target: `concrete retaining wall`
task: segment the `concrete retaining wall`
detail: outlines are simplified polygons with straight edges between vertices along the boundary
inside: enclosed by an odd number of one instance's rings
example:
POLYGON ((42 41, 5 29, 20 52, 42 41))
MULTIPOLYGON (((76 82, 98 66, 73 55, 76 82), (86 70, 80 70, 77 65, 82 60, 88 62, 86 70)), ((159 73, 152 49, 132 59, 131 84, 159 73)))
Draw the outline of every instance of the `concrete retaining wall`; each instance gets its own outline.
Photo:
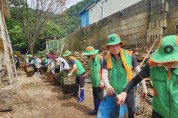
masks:
POLYGON ((147 43, 146 37, 147 38, 148 31, 151 31, 154 27, 158 27, 159 29, 157 35, 163 32, 165 33, 161 35, 174 34, 175 34, 177 29, 177 33, 178 31, 178 26, 176 26, 176 24, 178 25, 178 2, 176 2, 176 5, 173 1, 163 0, 143 0, 129 7, 110 16, 103 19, 96 23, 92 24, 89 26, 81 29, 67 36, 65 45, 65 49, 74 50, 84 50, 87 46, 91 45, 95 47, 95 48, 102 49, 106 42, 106 37, 111 34, 114 33, 118 33, 120 36, 122 40, 126 42, 128 46, 140 43, 147 43))

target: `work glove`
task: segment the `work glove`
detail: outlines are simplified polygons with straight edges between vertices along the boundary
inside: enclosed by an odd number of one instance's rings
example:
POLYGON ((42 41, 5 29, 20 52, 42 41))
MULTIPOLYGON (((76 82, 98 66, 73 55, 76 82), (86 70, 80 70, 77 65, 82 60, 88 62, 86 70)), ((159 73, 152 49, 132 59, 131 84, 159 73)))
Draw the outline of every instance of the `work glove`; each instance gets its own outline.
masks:
POLYGON ((69 72, 68 77, 71 77, 72 75, 72 73, 70 73, 69 72))
POLYGON ((148 94, 147 89, 148 88, 142 88, 142 98, 146 98, 147 96, 147 92, 148 94))
POLYGON ((101 80, 100 83, 100 89, 104 89, 105 86, 103 80, 101 80))
POLYGON ((107 87, 107 95, 109 96, 113 96, 114 94, 114 88, 110 85, 108 86, 107 87))
POLYGON ((127 93, 126 92, 122 92, 116 96, 116 102, 118 106, 122 105, 124 103, 127 96, 127 93))
POLYGON ((147 92, 148 93, 146 85, 145 80, 143 80, 141 81, 142 87, 142 92, 140 93, 142 93, 141 97, 144 98, 148 97, 147 96, 147 92))

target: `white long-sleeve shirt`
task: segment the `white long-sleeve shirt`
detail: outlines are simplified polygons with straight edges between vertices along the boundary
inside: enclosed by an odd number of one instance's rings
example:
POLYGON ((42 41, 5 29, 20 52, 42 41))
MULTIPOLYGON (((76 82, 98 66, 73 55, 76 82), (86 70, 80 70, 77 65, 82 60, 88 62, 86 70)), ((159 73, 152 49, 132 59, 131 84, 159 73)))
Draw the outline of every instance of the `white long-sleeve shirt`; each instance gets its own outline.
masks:
POLYGON ((58 57, 58 58, 62 64, 61 70, 69 70, 70 68, 69 64, 67 62, 64 58, 58 57))
POLYGON ((34 64, 36 68, 40 68, 41 66, 41 60, 38 58, 34 59, 31 61, 31 64, 34 64), (35 62, 35 60, 36 60, 36 61, 35 62))

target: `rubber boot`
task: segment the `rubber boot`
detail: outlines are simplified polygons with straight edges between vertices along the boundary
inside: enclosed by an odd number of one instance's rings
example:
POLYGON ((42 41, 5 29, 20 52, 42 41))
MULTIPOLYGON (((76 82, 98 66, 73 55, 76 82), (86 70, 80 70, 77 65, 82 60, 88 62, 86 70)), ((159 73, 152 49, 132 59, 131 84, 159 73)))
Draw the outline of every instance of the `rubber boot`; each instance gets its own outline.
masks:
POLYGON ((76 86, 74 93, 70 96, 78 96, 79 86, 80 85, 76 85, 76 86))
POLYGON ((97 115, 98 110, 100 103, 100 101, 96 98, 94 98, 94 110, 90 111, 89 114, 92 115, 97 115))
POLYGON ((78 103, 85 101, 84 100, 84 89, 80 89, 80 97, 77 102, 78 103))
POLYGON ((40 76, 40 72, 37 72, 37 76, 40 76))

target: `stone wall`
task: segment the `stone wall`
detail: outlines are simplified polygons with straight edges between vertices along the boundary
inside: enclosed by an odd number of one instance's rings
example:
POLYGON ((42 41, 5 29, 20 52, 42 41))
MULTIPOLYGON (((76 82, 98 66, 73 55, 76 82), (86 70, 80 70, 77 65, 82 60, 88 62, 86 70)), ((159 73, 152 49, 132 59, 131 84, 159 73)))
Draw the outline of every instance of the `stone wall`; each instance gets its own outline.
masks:
POLYGON ((177 16, 178 12, 178 8, 177 1, 175 5, 172 0, 143 0, 133 5, 108 17, 103 19, 98 22, 77 31, 71 34, 66 38, 65 49, 74 50, 84 50, 87 46, 91 45, 99 49, 103 49, 103 47, 106 42, 106 37, 111 34, 114 33, 118 33, 120 36, 122 40, 126 42, 128 47, 129 46, 134 45, 140 43, 147 43, 151 41, 154 41, 157 37, 161 38, 164 34, 175 34, 176 25, 178 20, 177 16), (149 41, 148 39, 147 37, 149 37, 149 41), (167 24, 169 23, 170 25, 167 24))
POLYGON ((170 0, 169 7, 168 15, 169 15, 168 23, 167 30, 168 28, 167 34, 170 34, 168 35, 173 34, 177 34, 178 36, 178 1, 176 0, 170 0))
POLYGON ((0 90, 0 112, 3 111, 7 111, 12 110, 13 101, 13 97, 14 91, 13 93, 12 87, 6 86, 8 87, 2 88, 0 90))

